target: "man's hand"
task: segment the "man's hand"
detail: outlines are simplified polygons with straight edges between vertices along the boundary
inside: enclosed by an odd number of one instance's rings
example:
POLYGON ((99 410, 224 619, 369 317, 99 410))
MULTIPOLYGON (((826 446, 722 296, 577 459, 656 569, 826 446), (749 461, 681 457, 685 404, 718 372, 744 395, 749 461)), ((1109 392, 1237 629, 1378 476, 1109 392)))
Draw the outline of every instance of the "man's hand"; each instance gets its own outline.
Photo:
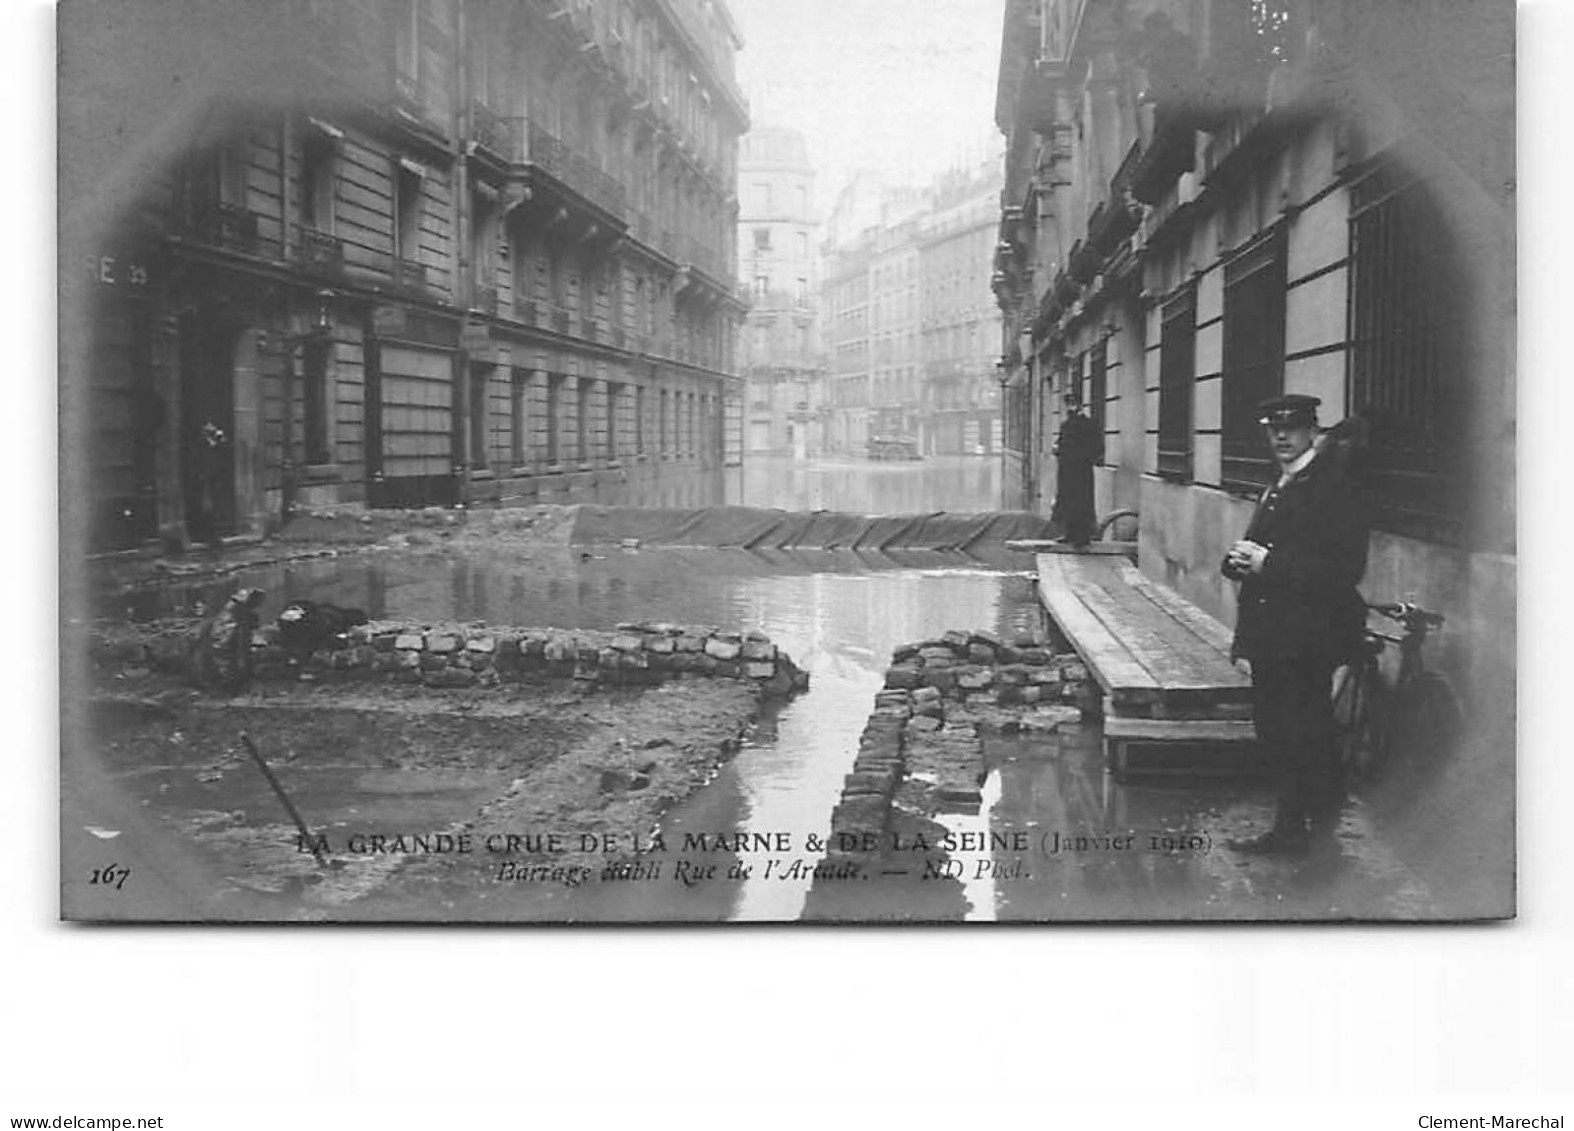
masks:
POLYGON ((1250 540, 1239 540, 1231 546, 1226 557, 1226 562, 1231 569, 1239 573, 1259 573, 1268 554, 1268 548, 1250 540))

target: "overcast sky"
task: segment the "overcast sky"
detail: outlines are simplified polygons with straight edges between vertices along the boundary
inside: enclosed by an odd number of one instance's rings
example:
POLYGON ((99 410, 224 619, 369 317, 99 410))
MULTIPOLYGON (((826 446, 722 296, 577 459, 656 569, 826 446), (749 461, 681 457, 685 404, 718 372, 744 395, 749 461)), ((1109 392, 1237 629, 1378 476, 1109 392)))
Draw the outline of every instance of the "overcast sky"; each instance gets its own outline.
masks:
POLYGON ((920 183, 956 164, 969 151, 978 156, 997 134, 992 117, 1005 0, 727 0, 747 42, 738 57, 739 79, 749 100, 754 124, 795 126, 807 136, 810 158, 818 170, 817 189, 822 218, 847 175, 859 168, 878 168, 894 183, 920 183))

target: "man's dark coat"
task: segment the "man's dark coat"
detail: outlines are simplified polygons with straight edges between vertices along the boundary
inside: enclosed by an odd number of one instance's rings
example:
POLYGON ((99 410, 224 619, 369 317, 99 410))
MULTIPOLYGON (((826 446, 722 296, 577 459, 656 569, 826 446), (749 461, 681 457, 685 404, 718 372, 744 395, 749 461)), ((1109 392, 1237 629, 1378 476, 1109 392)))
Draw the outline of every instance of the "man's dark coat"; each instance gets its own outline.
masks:
POLYGON ((1341 664, 1359 655, 1367 612, 1357 588, 1366 568, 1369 510, 1365 494, 1345 472, 1341 462, 1324 451, 1283 487, 1271 490, 1259 504, 1244 537, 1270 548, 1260 573, 1243 575, 1232 655, 1252 660, 1322 659, 1341 664))
POLYGON ((1089 417, 1078 411, 1067 416, 1059 431, 1056 445, 1057 467, 1056 499, 1051 515, 1052 520, 1058 522, 1069 541, 1080 543, 1089 540, 1095 531, 1097 520, 1094 499, 1093 466, 1103 457, 1103 435, 1089 417))

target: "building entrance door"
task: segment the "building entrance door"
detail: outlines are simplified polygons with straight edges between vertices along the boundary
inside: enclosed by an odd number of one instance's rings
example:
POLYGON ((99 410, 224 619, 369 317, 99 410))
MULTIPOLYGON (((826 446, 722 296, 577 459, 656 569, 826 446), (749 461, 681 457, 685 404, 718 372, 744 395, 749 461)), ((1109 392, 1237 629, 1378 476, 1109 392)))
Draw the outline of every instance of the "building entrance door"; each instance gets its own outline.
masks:
POLYGON ((194 314, 184 318, 180 333, 182 485, 187 534, 193 541, 212 542, 235 532, 236 510, 235 504, 233 364, 237 331, 232 326, 215 322, 210 315, 194 314))
POLYGON ((459 500, 454 461, 454 358, 450 352, 384 343, 379 346, 371 396, 376 404, 367 439, 371 450, 369 500, 372 506, 403 507, 453 504, 459 500))

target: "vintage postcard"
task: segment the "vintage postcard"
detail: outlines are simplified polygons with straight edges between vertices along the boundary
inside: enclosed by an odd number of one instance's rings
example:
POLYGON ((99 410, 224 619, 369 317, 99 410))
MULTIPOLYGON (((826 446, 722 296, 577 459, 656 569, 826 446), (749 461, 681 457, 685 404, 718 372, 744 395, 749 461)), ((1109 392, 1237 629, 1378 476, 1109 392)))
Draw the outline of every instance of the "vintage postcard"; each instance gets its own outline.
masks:
POLYGON ((1514 5, 1501 0, 65 0, 58 11, 62 574, 61 914, 68 920, 170 922, 846 923, 1473 920, 1515 915, 1516 586, 1514 5))

